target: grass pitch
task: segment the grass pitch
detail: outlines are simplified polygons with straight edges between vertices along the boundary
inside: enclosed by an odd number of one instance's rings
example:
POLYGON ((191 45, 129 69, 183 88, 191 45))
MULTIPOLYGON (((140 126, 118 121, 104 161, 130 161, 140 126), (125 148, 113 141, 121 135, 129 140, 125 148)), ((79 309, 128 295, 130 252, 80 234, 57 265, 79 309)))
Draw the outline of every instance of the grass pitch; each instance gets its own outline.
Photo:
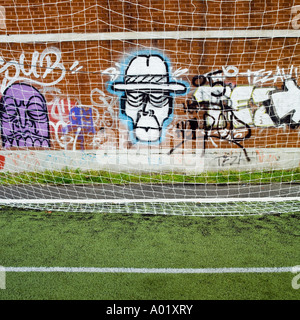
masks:
POLYGON ((295 168, 288 170, 272 170, 252 172, 244 171, 229 171, 207 172, 200 173, 196 175, 191 175, 173 172, 169 173, 136 174, 124 173, 116 173, 107 171, 87 170, 83 170, 79 169, 73 170, 66 168, 63 170, 57 171, 47 170, 40 172, 0 172, 0 185, 3 184, 90 184, 94 183, 107 184, 148 183, 190 183, 209 184, 248 183, 255 184, 278 183, 300 183, 300 168, 295 168))
MULTIPOLYGON (((203 268, 290 267, 300 265, 300 233, 299 226, 300 214, 289 214, 262 216, 234 217, 198 217, 151 215, 125 214, 53 213, 2 208, 0 212, 0 265, 7 267, 104 267, 137 268, 203 268)), ((292 280, 295 274, 290 273, 186 274, 65 273, 6 273, 6 290, 0 290, 0 300, 52 300, 56 299, 123 300, 209 300, 299 300, 300 292, 292 287, 292 280)))

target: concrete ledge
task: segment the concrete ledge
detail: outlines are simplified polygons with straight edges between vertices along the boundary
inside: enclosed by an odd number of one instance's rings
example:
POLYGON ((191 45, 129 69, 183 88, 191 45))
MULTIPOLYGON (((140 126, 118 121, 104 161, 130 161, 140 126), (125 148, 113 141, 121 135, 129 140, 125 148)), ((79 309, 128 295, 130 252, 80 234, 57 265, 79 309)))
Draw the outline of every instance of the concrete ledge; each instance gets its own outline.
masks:
POLYGON ((242 149, 234 148, 236 149, 214 149, 200 150, 180 149, 170 155, 167 150, 161 149, 150 150, 146 149, 138 150, 113 150, 77 151, 65 150, 55 151, 51 150, 47 151, 35 150, 21 151, 0 151, 0 172, 44 171, 45 170, 60 170, 65 168, 87 170, 110 170, 116 172, 133 172, 137 173, 162 172, 170 172, 194 174, 200 173, 206 171, 221 171, 225 170, 240 171, 254 171, 288 169, 295 168, 300 166, 300 148, 248 148, 247 153, 250 161, 247 160, 242 149))

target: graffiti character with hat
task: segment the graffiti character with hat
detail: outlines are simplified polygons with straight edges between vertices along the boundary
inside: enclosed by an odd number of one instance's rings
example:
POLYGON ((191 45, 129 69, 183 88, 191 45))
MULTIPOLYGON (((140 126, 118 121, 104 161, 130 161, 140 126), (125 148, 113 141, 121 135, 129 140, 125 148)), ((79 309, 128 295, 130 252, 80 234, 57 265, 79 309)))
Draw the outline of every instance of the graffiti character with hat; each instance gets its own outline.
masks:
POLYGON ((182 82, 175 81, 170 79, 168 62, 159 54, 136 54, 129 62, 127 66, 122 79, 111 84, 111 90, 120 96, 120 118, 126 121, 131 134, 131 139, 133 143, 139 142, 152 143, 160 143, 164 135, 165 128, 169 125, 172 120, 174 95, 186 94, 187 90, 187 85, 182 82))

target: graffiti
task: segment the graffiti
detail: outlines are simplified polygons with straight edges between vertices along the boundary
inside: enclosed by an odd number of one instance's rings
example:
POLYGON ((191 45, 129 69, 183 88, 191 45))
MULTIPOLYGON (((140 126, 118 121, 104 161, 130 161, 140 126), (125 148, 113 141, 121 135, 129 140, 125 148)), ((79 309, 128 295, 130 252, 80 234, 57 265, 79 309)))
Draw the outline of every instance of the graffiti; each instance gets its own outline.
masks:
POLYGON ((171 123, 173 116, 173 103, 175 95, 184 94, 187 92, 187 85, 181 82, 170 79, 169 72, 170 69, 168 60, 159 54, 150 53, 152 54, 137 53, 129 62, 124 73, 124 78, 110 84, 110 89, 114 94, 118 94, 120 99, 120 119, 125 122, 129 130, 132 143, 142 142, 143 143, 160 143, 164 137, 167 126, 171 123))
POLYGON ((234 144, 243 149, 246 158, 250 161, 247 152, 242 143, 252 135, 251 126, 258 127, 277 127, 283 125, 288 125, 292 128, 298 127, 300 123, 300 89, 292 76, 298 74, 298 68, 290 67, 287 72, 283 69, 277 68, 277 73, 276 75, 263 69, 256 72, 249 71, 245 73, 240 73, 236 67, 231 66, 203 75, 197 75, 192 79, 192 83, 196 88, 192 98, 188 100, 183 109, 192 116, 183 123, 178 123, 181 131, 183 141, 186 139, 196 139, 196 131, 202 129, 204 136, 204 150, 208 141, 217 147, 214 141, 216 139, 234 144), (238 74, 247 76, 249 84, 237 86, 234 82, 227 80, 227 77, 236 77, 238 74), (279 79, 283 81, 282 89, 278 89, 274 86, 257 86, 258 83, 263 84, 271 81, 275 82, 279 79), (184 131, 188 128, 192 130, 188 137, 184 131), (191 115, 195 113, 199 113, 196 117, 191 115))
MULTIPOLYGON (((235 150, 231 150, 227 152, 221 151, 220 155, 218 150, 213 152, 212 161, 213 164, 221 168, 229 168, 235 166, 239 167, 246 164, 244 160, 243 153, 239 151, 235 150)), ((270 149, 268 151, 265 149, 259 149, 251 148, 248 152, 250 160, 255 162, 255 164, 259 166, 264 165, 269 165, 274 166, 279 165, 283 161, 283 157, 270 149)))
MULTIPOLYGON (((198 116, 192 117, 185 117, 181 116, 180 119, 176 119, 176 124, 173 129, 173 135, 170 131, 169 134, 173 139, 177 137, 181 139, 181 141, 176 144, 176 145, 172 147, 168 153, 169 155, 173 153, 176 149, 180 147, 184 148, 185 144, 185 142, 190 140, 195 141, 196 141, 197 137, 197 131, 201 129, 201 121, 196 117, 198 116)), ((196 149, 197 147, 195 144, 194 148, 196 149)))
POLYGON ((74 143, 74 138, 72 135, 68 135, 67 132, 68 125, 70 124, 69 116, 70 112, 73 107, 78 105, 80 102, 69 97, 67 98, 62 97, 59 90, 51 89, 46 90, 45 92, 49 98, 47 104, 51 131, 53 134, 53 140, 58 143, 60 147, 64 149, 68 149, 69 144, 72 149, 76 148, 76 143, 74 143))
POLYGON ((49 169, 61 169, 66 167, 75 169, 80 168, 90 167, 91 168, 97 164, 97 157, 95 153, 88 153, 80 151, 79 152, 67 151, 61 150, 60 152, 52 151, 31 151, 33 150, 19 151, 15 150, 11 152, 6 151, 5 153, 0 155, 0 170, 9 171, 22 171, 24 170, 33 171, 49 169))
MULTIPOLYGON (((32 53, 31 61, 28 64, 30 69, 26 70, 25 54, 21 53, 19 60, 4 61, 6 60, 0 56, 0 74, 4 73, 4 75, 1 86, 1 93, 3 93, 5 89, 17 81, 22 82, 20 81, 27 82, 44 87, 54 86, 64 79, 67 70, 62 62, 61 56, 61 52, 58 48, 50 47, 44 50, 41 54, 37 51, 32 53), (48 75, 51 75, 51 81, 47 81, 48 75)), ((78 67, 78 62, 75 61, 70 69, 73 73, 79 70, 83 67, 78 67)))
POLYGON ((42 166, 45 168, 51 168, 55 167, 60 168, 67 168, 65 167, 77 169, 78 168, 88 168, 90 165, 97 164, 97 159, 96 154, 92 153, 80 152, 76 153, 68 151, 61 151, 59 154, 55 153, 48 152, 45 156, 41 161, 42 166))
POLYGON ((173 78, 177 78, 182 76, 187 73, 188 73, 189 70, 186 68, 180 68, 176 70, 172 73, 173 77, 173 78))
POLYGON ((298 125, 300 121, 300 89, 297 85, 295 80, 291 79, 287 79, 289 80, 285 80, 282 90, 275 90, 270 94, 271 102, 270 106, 273 106, 273 113, 277 116, 277 120, 278 124, 287 123, 294 127, 298 125))
MULTIPOLYGON (((100 89, 94 89, 91 94, 92 106, 83 106, 79 99, 64 95, 55 86, 65 77, 67 70, 63 63, 60 50, 54 47, 46 48, 41 54, 37 51, 33 52, 28 62, 23 52, 17 60, 6 61, 0 56, 0 72, 4 76, 0 86, 3 96, 1 100, 2 144, 4 148, 17 147, 50 147, 50 133, 54 149, 58 144, 59 148, 76 150, 77 148, 84 149, 87 143, 94 147, 101 145, 99 134, 115 125, 117 117, 112 107, 118 99, 117 97, 107 97, 100 89), (34 88, 34 84, 41 87, 40 91, 34 88), (21 89, 22 88, 28 93, 24 95, 21 89)), ((69 70, 72 74, 80 70, 79 62, 75 61, 69 70)), ((110 74, 113 81, 117 76, 112 74, 118 70, 106 69, 103 74, 110 74)))
MULTIPOLYGON (((56 109, 51 110, 51 115, 49 121, 48 109, 48 104, 44 95, 60 91, 52 87, 60 82, 65 77, 67 70, 62 61, 61 51, 53 46, 45 49, 42 53, 35 51, 32 53, 31 60, 27 61, 24 53, 21 54, 18 60, 6 61, 0 56, 0 72, 3 76, 1 84, 1 92, 3 95, 1 99, 1 130, 2 144, 4 148, 17 147, 50 147, 50 127, 54 129, 56 138, 60 126, 67 129, 61 112, 58 113, 60 117, 56 123, 51 121, 56 118, 54 113, 56 109), (33 85, 41 86, 40 90, 36 89, 33 85)), ((73 74, 82 68, 76 60, 72 65, 69 71, 73 74)), ((81 118, 84 119, 89 115, 84 114, 81 118)), ((56 98, 54 105, 58 106, 56 98)), ((79 128, 83 127, 75 123, 79 128)))
POLYGON ((120 69, 121 67, 119 63, 115 63, 115 66, 117 67, 111 67, 106 69, 101 72, 101 73, 105 75, 109 75, 110 77, 110 81, 115 81, 120 75, 120 69))
POLYGON ((93 110, 90 108, 86 108, 82 106, 74 106, 70 111, 69 116, 70 124, 66 125, 68 126, 64 128, 64 133, 67 134, 73 132, 75 132, 74 146, 76 146, 77 141, 79 141, 81 150, 84 150, 84 144, 85 136, 89 134, 94 134, 95 132, 93 121, 93 110))
POLYGON ((298 67, 294 67, 293 65, 287 69, 283 68, 277 67, 275 72, 271 71, 272 70, 266 71, 265 69, 261 69, 256 71, 247 70, 247 72, 239 72, 237 68, 236 67, 237 72, 236 75, 244 76, 247 78, 249 86, 250 85, 261 85, 271 81, 274 86, 279 80, 282 83, 284 80, 289 79, 293 77, 297 78, 298 76, 298 67))
POLYGON ((219 167, 229 166, 238 165, 241 163, 242 154, 241 153, 237 154, 233 154, 228 152, 222 155, 218 156, 215 158, 217 161, 219 167))
POLYGON ((206 147, 206 142, 213 139, 218 139, 222 141, 227 141, 228 143, 232 143, 241 148, 243 151, 247 160, 250 161, 246 149, 242 144, 242 142, 251 137, 251 130, 250 126, 239 119, 235 115, 231 109, 225 109, 220 112, 218 119, 207 113, 204 114, 204 151, 206 147), (246 129, 238 131, 234 129, 234 123, 238 123, 246 129), (216 122, 216 127, 214 126, 216 122))
MULTIPOLYGON (((269 93, 275 89, 272 87, 263 87, 263 88, 251 86, 236 86, 232 91, 230 96, 230 100, 231 106, 234 111, 235 115, 244 122, 250 125, 253 125, 257 127, 265 127, 274 126, 274 122, 273 122, 269 113, 267 107, 269 99, 269 93)), ((238 126, 238 124, 235 125, 238 126)))
POLYGON ((94 109, 80 105, 80 101, 76 101, 69 98, 62 98, 56 95, 53 100, 48 104, 49 115, 50 121, 50 125, 54 134, 55 140, 62 148, 67 149, 70 147, 75 151, 77 147, 77 142, 79 142, 81 151, 84 149, 84 142, 88 135, 92 135, 95 133, 94 122, 94 118, 93 113, 94 109))
POLYGON ((69 96, 65 98, 59 89, 53 88, 44 88, 43 92, 48 96, 48 110, 51 130, 54 140, 62 148, 66 150, 70 149, 75 150, 79 147, 82 150, 86 148, 86 142, 90 145, 92 149, 97 149, 105 142, 110 141, 112 147, 114 139, 110 139, 111 129, 115 129, 116 125, 117 114, 113 108, 118 98, 106 96, 100 89, 93 89, 90 96, 92 105, 84 106, 78 98, 69 96))
POLYGON ((5 155, 0 155, 1 159, 0 161, 3 161, 3 166, 1 165, 0 169, 3 170, 5 166, 6 162, 7 164, 11 163, 15 168, 21 169, 23 168, 29 170, 34 170, 40 167, 41 163, 41 162, 37 153, 33 151, 31 151, 27 153, 23 153, 11 152, 5 155))
POLYGON ((99 114, 95 120, 94 120, 97 124, 99 121, 99 126, 102 128, 112 128, 116 126, 116 121, 118 118, 118 113, 114 110, 114 106, 117 105, 118 98, 116 97, 107 96, 103 91, 97 88, 96 88, 91 91, 91 93, 90 97, 92 105, 97 107, 101 109, 102 113, 102 116, 100 120, 100 116, 99 114))
MULTIPOLYGON (((118 103, 118 97, 112 96, 107 96, 101 89, 96 88, 91 91, 90 99, 91 98, 92 105, 97 107, 96 113, 96 119, 94 116, 94 121, 97 125, 98 130, 95 133, 92 143, 93 149, 101 149, 107 147, 111 149, 115 147, 120 147, 120 145, 117 146, 117 133, 118 113, 115 109, 118 103), (101 110, 101 115, 97 110, 101 110)), ((113 75, 110 79, 116 79, 113 75)), ((120 73, 116 70, 117 74, 120 73)))
MULTIPOLYGON (((285 123, 295 127, 299 121, 299 89, 293 76, 297 77, 298 69, 291 66, 286 72, 284 68, 277 67, 277 71, 274 76, 272 71, 259 70, 254 72, 249 70, 244 73, 239 73, 236 67, 231 66, 208 74, 194 77, 192 82, 197 88, 194 93, 195 100, 209 109, 211 114, 218 114, 212 111, 220 109, 224 103, 231 107, 236 117, 240 119, 242 122, 260 127, 276 126, 285 123), (225 82, 227 77, 236 77, 238 74, 247 77, 249 85, 237 85, 231 82, 225 82), (257 86, 258 82, 261 85, 267 82, 277 82, 279 78, 283 84, 283 89, 279 90, 274 86, 257 86)), ((236 123, 235 125, 240 126, 236 123)))
MULTIPOLYGON (((253 159, 257 164, 278 162, 274 155, 267 153, 250 153, 255 144, 252 135, 260 130, 253 128, 282 128, 288 132, 300 126, 300 88, 295 80, 299 69, 292 66, 287 69, 277 67, 276 72, 264 70, 240 72, 236 66, 227 66, 205 74, 194 76, 190 81, 195 90, 190 97, 181 99, 176 97, 187 95, 189 85, 181 79, 189 76, 187 68, 173 70, 169 60, 162 53, 151 51, 136 52, 124 63, 117 63, 99 73, 106 79, 98 82, 99 86, 83 94, 89 101, 82 103, 79 97, 68 95, 56 86, 65 76, 67 72, 74 73, 82 68, 77 60, 67 70, 62 60, 62 55, 59 49, 51 47, 41 52, 34 51, 30 57, 22 53, 19 58, 8 62, 0 58, 1 89, 0 112, 2 147, 6 149, 13 148, 45 148, 69 150, 95 150, 99 161, 109 162, 108 157, 116 158, 118 149, 132 155, 147 149, 155 151, 148 160, 148 164, 166 164, 168 158, 184 163, 201 155, 210 156, 208 149, 236 147, 233 153, 222 152, 212 159, 218 167, 241 166, 253 159), (243 75, 243 84, 237 84, 237 78, 243 75), (106 82, 106 89, 99 87, 106 82), (166 159, 160 155, 165 151, 166 159)), ((0 169, 8 166, 6 157, 0 157, 0 169)), ((10 163, 15 163, 13 159, 9 159, 10 163)))
POLYGON ((263 163, 267 162, 271 163, 280 161, 280 155, 270 154, 267 155, 265 154, 260 150, 255 150, 257 157, 257 159, 259 163, 263 163))
POLYGON ((76 106, 71 109, 69 116, 71 124, 70 123, 71 128, 72 126, 81 127, 84 132, 89 133, 95 133, 94 129, 93 120, 92 109, 90 108, 85 109, 81 107, 76 106))
MULTIPOLYGON (((224 82, 222 69, 205 75, 195 76, 192 81, 193 85, 197 87, 197 89, 194 94, 195 100, 187 104, 187 109, 190 113, 198 109, 202 111, 202 116, 203 122, 202 126, 204 134, 204 151, 206 148, 207 142, 210 141, 214 144, 214 139, 219 139, 219 140, 234 144, 242 149, 247 160, 250 161, 245 148, 242 144, 242 142, 251 137, 251 129, 248 123, 242 120, 235 112, 234 103, 231 99, 231 95, 233 90, 233 85, 224 82), (241 130, 237 130, 238 127, 244 128, 241 130)), ((193 122, 194 130, 201 127, 200 124, 196 125, 197 118, 193 118, 193 122)))
POLYGON ((49 122, 45 97, 34 87, 23 83, 18 83, 12 85, 5 90, 0 101, 1 134, 3 148, 18 147, 50 147, 50 143, 49 122))
POLYGON ((0 170, 3 170, 5 166, 5 161, 6 159, 4 155, 0 155, 0 170))

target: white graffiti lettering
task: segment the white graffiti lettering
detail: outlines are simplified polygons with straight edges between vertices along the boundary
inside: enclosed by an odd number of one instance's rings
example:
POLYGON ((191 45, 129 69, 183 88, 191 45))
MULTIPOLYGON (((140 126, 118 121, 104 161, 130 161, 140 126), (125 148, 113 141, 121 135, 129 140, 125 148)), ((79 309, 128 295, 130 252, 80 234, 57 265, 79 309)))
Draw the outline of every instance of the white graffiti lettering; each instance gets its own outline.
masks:
MULTIPOLYGON (((62 61, 61 56, 61 51, 55 47, 46 48, 41 54, 37 51, 33 52, 30 61, 26 63, 26 58, 24 53, 21 54, 18 61, 16 60, 5 61, 3 57, 0 57, 0 74, 4 73, 4 77, 1 84, 1 93, 3 93, 6 88, 17 81, 23 81, 39 85, 43 87, 49 87, 57 84, 64 79, 67 70, 62 61), (53 76, 50 82, 46 79, 50 74, 53 76), (28 63, 29 67, 27 71, 25 65, 28 63)), ((78 63, 72 65, 73 69, 77 67, 78 63)), ((80 67, 75 70, 79 70, 82 68, 80 67)))

